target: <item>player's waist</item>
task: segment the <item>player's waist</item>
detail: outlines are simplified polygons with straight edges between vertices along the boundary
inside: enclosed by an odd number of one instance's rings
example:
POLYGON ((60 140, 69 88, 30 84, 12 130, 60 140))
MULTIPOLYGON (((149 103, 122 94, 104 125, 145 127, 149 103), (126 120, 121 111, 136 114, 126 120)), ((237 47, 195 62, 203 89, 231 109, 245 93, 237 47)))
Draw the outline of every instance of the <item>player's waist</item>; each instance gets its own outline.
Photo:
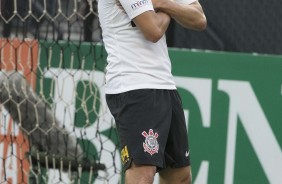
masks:
POLYGON ((108 94, 117 94, 122 93, 133 90, 142 89, 158 89, 175 90, 176 88, 176 86, 174 85, 165 85, 149 84, 137 84, 133 85, 130 85, 125 87, 113 88, 110 87, 106 85, 105 89, 105 93, 108 94))
POLYGON ((163 74, 156 72, 155 75, 146 73, 126 73, 128 74, 123 73, 115 75, 112 75, 108 73, 106 75, 106 93, 118 93, 136 89, 152 88, 153 89, 176 89, 175 87, 175 83, 173 79, 173 76, 169 73, 163 74))

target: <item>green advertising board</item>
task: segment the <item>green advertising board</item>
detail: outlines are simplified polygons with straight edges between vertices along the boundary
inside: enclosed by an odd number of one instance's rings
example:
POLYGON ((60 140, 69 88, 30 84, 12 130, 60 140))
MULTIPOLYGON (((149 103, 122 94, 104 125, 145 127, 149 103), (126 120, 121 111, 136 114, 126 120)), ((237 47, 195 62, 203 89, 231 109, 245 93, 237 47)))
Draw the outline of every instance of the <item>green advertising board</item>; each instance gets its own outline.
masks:
MULTIPOLYGON (((172 62, 173 73, 175 81, 182 98, 188 128, 191 153, 193 176, 193 184, 282 184, 282 179, 282 83, 282 57, 277 56, 184 50, 178 49, 170 49, 169 51, 172 62)), ((98 159, 106 164, 109 183, 122 183, 121 172, 120 152, 117 148, 118 140, 115 129, 115 125, 106 106, 104 94, 104 71, 106 56, 103 47, 90 44, 70 45, 66 43, 57 43, 53 46, 51 42, 41 42, 37 80, 37 92, 43 95, 49 103, 55 105, 56 115, 70 127, 74 127, 76 135, 89 158, 98 159)), ((103 183, 97 176, 93 176, 90 183, 103 183)), ((89 173, 85 172, 82 176, 83 181, 89 181, 89 173)), ((49 174, 49 179, 57 173, 49 174)), ((65 175, 66 183, 69 181, 65 175)))
POLYGON ((173 65, 173 73, 183 100, 184 109, 188 112, 189 116, 187 119, 191 149, 192 165, 194 176, 194 183, 227 184, 235 183, 238 184, 277 184, 282 183, 282 153, 281 149, 282 145, 282 118, 281 114, 282 104, 282 57, 251 54, 241 54, 235 53, 191 51, 183 50, 171 49, 170 54, 173 65))

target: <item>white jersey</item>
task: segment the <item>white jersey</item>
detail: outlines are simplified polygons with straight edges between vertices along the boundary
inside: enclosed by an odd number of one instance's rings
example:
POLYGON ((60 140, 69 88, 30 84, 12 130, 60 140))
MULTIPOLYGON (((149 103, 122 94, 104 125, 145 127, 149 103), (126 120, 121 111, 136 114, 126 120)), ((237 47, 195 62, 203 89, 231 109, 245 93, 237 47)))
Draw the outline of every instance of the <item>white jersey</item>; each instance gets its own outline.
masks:
MULTIPOLYGON (((102 30, 103 39, 108 56, 107 60, 108 64, 106 68, 106 85, 105 90, 106 94, 115 94, 137 89, 151 88, 154 89, 176 89, 172 74, 171 73, 171 63, 168 55, 168 51, 165 36, 164 36, 156 43, 146 40, 144 36, 140 30, 132 25, 132 19, 137 16, 147 11, 154 11, 151 0, 119 0, 124 8, 125 12, 120 9, 116 4, 116 0, 99 0, 98 7, 99 18, 102 30)), ((178 1, 190 4, 196 0, 178 0, 178 1)))

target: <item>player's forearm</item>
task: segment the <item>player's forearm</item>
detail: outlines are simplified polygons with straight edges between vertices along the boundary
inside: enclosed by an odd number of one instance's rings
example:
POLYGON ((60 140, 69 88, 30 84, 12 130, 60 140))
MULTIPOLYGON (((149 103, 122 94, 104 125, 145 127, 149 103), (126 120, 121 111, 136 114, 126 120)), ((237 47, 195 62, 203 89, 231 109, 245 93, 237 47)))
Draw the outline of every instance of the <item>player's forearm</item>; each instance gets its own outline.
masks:
POLYGON ((171 17, 167 14, 162 12, 158 12, 156 13, 152 13, 154 14, 152 17, 153 21, 153 25, 152 23, 148 28, 150 29, 146 32, 147 33, 143 32, 147 40, 154 42, 154 43, 160 40, 164 35, 169 25, 171 17))
POLYGON ((207 21, 201 6, 198 2, 190 4, 191 5, 182 4, 172 0, 168 0, 166 1, 162 1, 157 8, 158 9, 163 12, 167 13, 179 23, 183 26, 190 29, 197 30, 204 30, 206 27, 207 21))
POLYGON ((156 13, 157 17, 157 23, 160 30, 161 31, 161 35, 164 35, 169 25, 171 19, 169 15, 165 13, 162 12, 158 12, 156 13))
POLYGON ((152 42, 156 42, 162 38, 166 31, 170 22, 171 17, 167 14, 162 12, 155 13, 154 11, 149 11, 144 13, 143 12, 142 16, 138 16, 132 20, 134 21, 134 22, 144 35, 146 39, 152 42))

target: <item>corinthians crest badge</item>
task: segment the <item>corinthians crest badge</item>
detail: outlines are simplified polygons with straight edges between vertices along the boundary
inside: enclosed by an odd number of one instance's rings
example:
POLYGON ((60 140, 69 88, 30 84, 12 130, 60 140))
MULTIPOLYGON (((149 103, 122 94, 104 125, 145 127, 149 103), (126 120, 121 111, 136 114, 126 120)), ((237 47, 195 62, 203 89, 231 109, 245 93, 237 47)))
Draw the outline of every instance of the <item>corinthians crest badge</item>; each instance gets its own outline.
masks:
POLYGON ((159 147, 158 140, 157 142, 158 134, 159 133, 154 133, 152 129, 151 130, 150 128, 149 133, 148 133, 144 131, 143 130, 142 134, 145 138, 145 142, 143 142, 143 144, 144 152, 148 152, 151 156, 156 153, 158 153, 159 147))

